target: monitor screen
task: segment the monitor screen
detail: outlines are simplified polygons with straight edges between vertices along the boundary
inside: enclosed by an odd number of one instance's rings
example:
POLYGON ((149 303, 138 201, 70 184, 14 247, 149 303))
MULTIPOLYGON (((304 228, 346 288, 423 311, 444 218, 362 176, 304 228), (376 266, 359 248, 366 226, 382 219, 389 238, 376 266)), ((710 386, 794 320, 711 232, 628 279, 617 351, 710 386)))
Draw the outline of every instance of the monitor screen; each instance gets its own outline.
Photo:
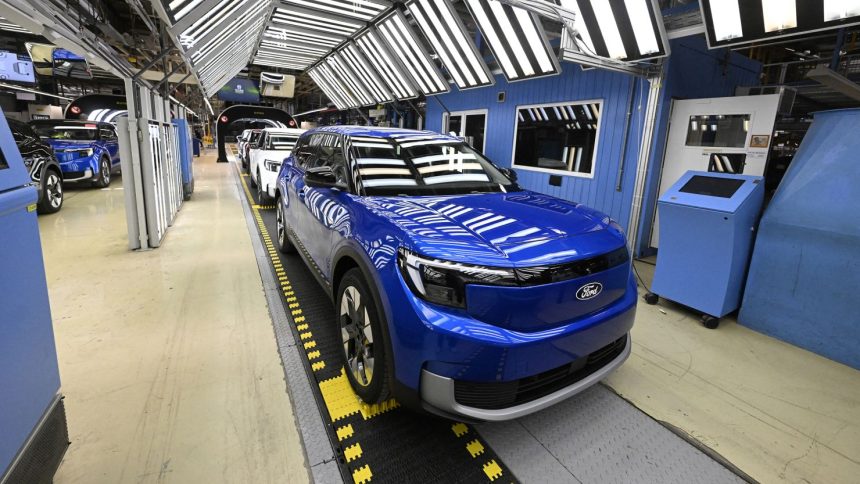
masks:
POLYGON ((35 75, 33 63, 28 56, 4 51, 0 51, 0 81, 9 81, 27 83, 35 83, 35 75))
POLYGON ((743 179, 724 178, 695 175, 680 189, 681 192, 694 194, 724 198, 731 198, 744 183, 743 179))

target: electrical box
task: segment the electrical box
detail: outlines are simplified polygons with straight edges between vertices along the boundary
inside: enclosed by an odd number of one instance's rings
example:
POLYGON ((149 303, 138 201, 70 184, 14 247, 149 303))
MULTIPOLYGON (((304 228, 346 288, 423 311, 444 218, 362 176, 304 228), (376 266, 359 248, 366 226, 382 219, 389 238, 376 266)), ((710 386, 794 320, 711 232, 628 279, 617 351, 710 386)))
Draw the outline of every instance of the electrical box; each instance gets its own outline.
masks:
POLYGON ((661 218, 660 233, 661 244, 652 287, 653 293, 702 312, 706 317, 719 318, 737 309, 740 302, 764 195, 763 177, 692 171, 688 171, 658 200, 658 210, 661 218))

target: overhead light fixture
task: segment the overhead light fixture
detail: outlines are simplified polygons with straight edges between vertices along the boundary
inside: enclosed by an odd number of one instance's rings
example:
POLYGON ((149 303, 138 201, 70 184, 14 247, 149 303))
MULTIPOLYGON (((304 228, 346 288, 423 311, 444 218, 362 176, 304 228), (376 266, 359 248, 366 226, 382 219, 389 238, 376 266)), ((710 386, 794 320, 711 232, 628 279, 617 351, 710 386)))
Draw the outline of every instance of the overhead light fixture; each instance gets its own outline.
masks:
POLYGON ((340 51, 341 59, 356 75, 364 85, 376 103, 392 102, 393 98, 377 75, 375 71, 362 52, 354 43, 350 43, 340 51))
POLYGON ((369 92, 367 88, 357 74, 343 61, 340 53, 334 53, 326 59, 327 64, 338 78, 342 86, 350 91, 360 106, 367 106, 377 103, 369 92))
POLYGON ((605 0, 560 0, 560 6, 571 18, 565 17, 567 25, 572 24, 576 34, 575 39, 567 29, 563 32, 562 43, 562 58, 573 60, 580 59, 586 62, 588 58, 608 58, 623 62, 632 62, 658 58, 667 56, 669 51, 668 40, 663 24, 661 12, 655 0, 619 0, 612 2, 605 0))
POLYGON ((450 2, 435 0, 412 0, 406 4, 409 11, 446 69, 460 89, 464 89, 493 85, 494 81, 486 65, 468 35, 459 17, 450 2))
POLYGON ((788 29, 792 29, 797 27, 797 10, 795 0, 762 0, 762 10, 765 33, 781 31, 788 29))
POLYGON ((558 61, 539 20, 534 14, 523 9, 503 4, 494 0, 467 0, 466 4, 499 64, 507 80, 512 81, 560 73, 558 61))
POLYGON ((414 32, 400 11, 396 11, 376 26, 382 38, 401 63, 406 67, 406 71, 410 76, 415 85, 426 95, 433 95, 448 92, 450 89, 447 82, 424 49, 420 45, 414 32))
POLYGON ((627 57, 627 53, 624 46, 619 29, 614 16, 612 8, 609 2, 599 0, 591 3, 598 24, 608 51, 609 57, 615 59, 622 59, 627 57))
POLYGON ((825 22, 841 20, 856 16, 860 16, 860 0, 823 0, 824 14, 824 20, 825 22))
POLYGON ((390 93, 399 99, 409 99, 417 97, 419 93, 413 84, 411 76, 405 73, 402 65, 397 58, 380 39, 376 31, 369 30, 355 39, 355 43, 368 60, 374 67, 390 93))

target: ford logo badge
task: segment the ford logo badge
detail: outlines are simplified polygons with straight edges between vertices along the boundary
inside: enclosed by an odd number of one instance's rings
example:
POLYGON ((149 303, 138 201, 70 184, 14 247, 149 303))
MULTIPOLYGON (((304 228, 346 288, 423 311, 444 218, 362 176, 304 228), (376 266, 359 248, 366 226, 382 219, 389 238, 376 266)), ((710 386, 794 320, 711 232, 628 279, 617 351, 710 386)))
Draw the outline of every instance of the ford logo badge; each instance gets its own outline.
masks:
POLYGON ((594 298, 598 296, 602 291, 603 287, 601 283, 597 282, 593 282, 584 285, 577 290, 576 295, 577 299, 582 300, 589 300, 594 298))

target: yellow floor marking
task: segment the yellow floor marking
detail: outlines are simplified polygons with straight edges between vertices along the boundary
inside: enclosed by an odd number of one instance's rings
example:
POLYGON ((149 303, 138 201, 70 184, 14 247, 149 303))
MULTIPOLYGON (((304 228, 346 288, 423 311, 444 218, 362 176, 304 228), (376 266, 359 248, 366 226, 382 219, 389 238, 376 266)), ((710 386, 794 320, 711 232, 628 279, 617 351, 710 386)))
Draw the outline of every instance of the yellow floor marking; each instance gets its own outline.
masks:
POLYGON ((333 422, 360 412, 365 421, 378 415, 398 407, 399 405, 394 399, 378 404, 369 405, 360 400, 351 387, 343 368, 339 376, 320 382, 319 386, 331 418, 333 422))
POLYGON ((305 317, 303 316, 298 316, 294 318, 294 322, 296 323, 300 323, 305 321, 305 317))
POLYGON ((350 462, 362 456, 362 449, 359 443, 356 443, 350 446, 349 446, 344 449, 344 455, 347 461, 350 462))
POLYGON ((298 299, 294 296, 288 296, 287 298, 287 302, 293 302, 297 300, 298 299))
POLYGON ((456 423, 452 426, 452 430, 458 438, 466 434, 469 430, 467 425, 463 423, 456 423))
POLYGON ((355 470, 352 475, 353 475, 354 484, 364 484, 370 481, 373 475, 370 469, 369 465, 365 465, 360 468, 355 470))
POLYGON ((314 371, 318 371, 325 368, 325 362, 323 361, 317 361, 319 362, 314 362, 312 365, 312 370, 314 371))
POLYGON ((300 339, 303 340, 309 339, 313 337, 312 333, 310 332, 305 332, 300 334, 300 339))
POLYGON ((494 481, 502 476, 503 472, 500 466, 495 460, 491 460, 483 466, 484 473, 486 474, 490 481, 494 481))
POLYGON ((476 439, 467 444, 466 447, 467 450, 473 458, 484 453, 484 446, 476 439))
POLYGON ((351 423, 336 429, 336 433, 339 441, 342 441, 352 436, 354 433, 351 423))
POLYGON ((300 309, 295 309, 291 311, 291 313, 293 316, 297 316, 302 314, 302 310, 300 309))
POLYGON ((316 345, 315 341, 309 341, 305 343, 303 345, 306 350, 312 348, 316 347, 316 345))
POLYGON ((321 354, 319 350, 314 350, 307 353, 307 355, 309 360, 312 360, 321 356, 319 355, 321 354))
POLYGON ((309 325, 307 324, 300 324, 296 326, 296 329, 299 331, 304 331, 308 329, 309 325))

